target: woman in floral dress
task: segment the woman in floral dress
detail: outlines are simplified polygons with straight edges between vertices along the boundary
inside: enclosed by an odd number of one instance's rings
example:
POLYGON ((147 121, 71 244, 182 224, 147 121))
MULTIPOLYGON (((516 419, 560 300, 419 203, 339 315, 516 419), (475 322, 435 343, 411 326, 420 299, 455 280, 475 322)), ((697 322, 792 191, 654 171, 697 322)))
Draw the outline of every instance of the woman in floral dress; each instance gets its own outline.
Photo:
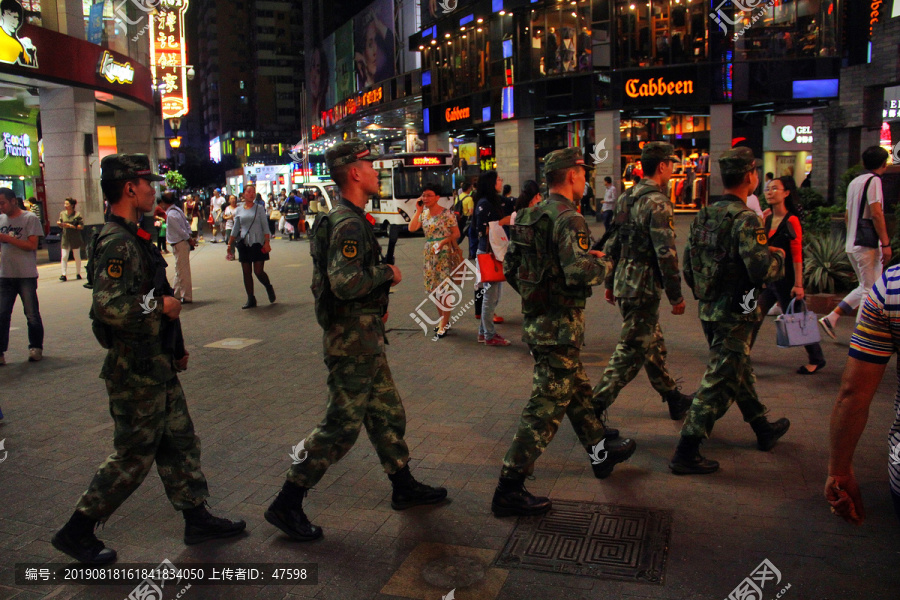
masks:
MULTIPOLYGON (((462 254, 456 241, 459 237, 459 231, 455 215, 438 204, 440 192, 436 185, 425 184, 422 195, 417 202, 417 209, 408 226, 411 233, 423 228, 426 240, 423 252, 424 262, 424 280, 426 293, 431 293, 445 281, 462 261, 462 254)), ((447 310, 439 309, 441 316, 440 324, 435 330, 439 339, 445 336, 449 325, 450 313, 449 307, 447 310)))

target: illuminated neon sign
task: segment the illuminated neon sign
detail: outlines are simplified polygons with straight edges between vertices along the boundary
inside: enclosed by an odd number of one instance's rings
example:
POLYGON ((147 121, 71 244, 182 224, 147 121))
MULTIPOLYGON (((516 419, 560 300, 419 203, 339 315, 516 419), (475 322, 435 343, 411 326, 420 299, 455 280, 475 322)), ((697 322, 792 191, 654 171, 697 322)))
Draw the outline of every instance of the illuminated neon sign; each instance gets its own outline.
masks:
POLYGON ((672 81, 666 82, 663 77, 655 78, 650 78, 648 81, 641 83, 639 79, 630 79, 626 81, 625 91, 628 96, 632 98, 656 96, 689 95, 694 93, 692 80, 676 81, 672 81))
POLYGON ((361 108, 379 103, 383 101, 384 97, 383 87, 378 87, 367 92, 361 93, 356 98, 350 98, 332 108, 321 113, 321 121, 326 127, 338 122, 346 117, 354 114, 361 108))
POLYGON ((189 0, 159 0, 156 14, 150 18, 151 54, 151 69, 155 86, 161 86, 162 119, 170 119, 183 116, 189 112, 187 88, 187 74, 186 45, 184 32, 185 14, 188 8, 189 0))
POLYGON ((467 107, 463 108, 457 107, 446 109, 445 114, 445 118, 448 123, 464 119, 470 118, 470 108, 467 107))
POLYGON ((410 163, 414 166, 426 166, 443 165, 445 161, 438 157, 430 156, 425 157, 413 157, 410 163))
POLYGON ((108 51, 104 51, 101 57, 98 69, 98 73, 111 83, 128 84, 132 84, 134 80, 134 76, 135 72, 130 63, 119 63, 115 62, 112 56, 108 51))

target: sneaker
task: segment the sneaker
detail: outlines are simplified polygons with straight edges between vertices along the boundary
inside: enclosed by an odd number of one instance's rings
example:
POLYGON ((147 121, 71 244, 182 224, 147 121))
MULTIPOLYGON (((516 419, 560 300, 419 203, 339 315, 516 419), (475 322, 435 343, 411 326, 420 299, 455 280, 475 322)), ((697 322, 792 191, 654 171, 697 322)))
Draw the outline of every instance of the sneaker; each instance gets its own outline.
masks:
POLYGON ((68 281, 67 280, 67 278, 65 275, 61 275, 59 278, 59 281, 64 282, 68 281))
POLYGON ((29 348, 29 355, 28 362, 38 362, 42 360, 42 348, 29 348))
POLYGON ((505 323, 505 319, 503 317, 495 315, 493 318, 493 323, 496 324, 501 324, 505 323))
POLYGON ((836 337, 834 328, 830 322, 827 317, 823 317, 817 320, 821 327, 828 336, 836 340, 836 337))
POLYGON ((488 346, 508 346, 512 344, 510 342, 498 334, 492 338, 484 342, 488 346))
POLYGON ((479 334, 477 339, 478 343, 486 343, 485 338, 485 336, 481 334, 479 334))

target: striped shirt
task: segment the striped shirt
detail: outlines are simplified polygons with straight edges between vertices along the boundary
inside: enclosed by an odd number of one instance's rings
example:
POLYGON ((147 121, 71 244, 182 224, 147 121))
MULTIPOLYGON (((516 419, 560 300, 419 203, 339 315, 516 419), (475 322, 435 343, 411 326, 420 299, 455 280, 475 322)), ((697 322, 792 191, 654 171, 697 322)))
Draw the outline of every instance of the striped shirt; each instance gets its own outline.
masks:
MULTIPOLYGON (((872 289, 861 308, 862 312, 851 340, 849 356, 862 361, 877 364, 887 364, 894 353, 900 345, 900 265, 889 268, 872 289)), ((894 400, 895 418, 888 435, 889 469, 890 485, 894 494, 900 495, 900 363, 898 363, 898 390, 894 400)))

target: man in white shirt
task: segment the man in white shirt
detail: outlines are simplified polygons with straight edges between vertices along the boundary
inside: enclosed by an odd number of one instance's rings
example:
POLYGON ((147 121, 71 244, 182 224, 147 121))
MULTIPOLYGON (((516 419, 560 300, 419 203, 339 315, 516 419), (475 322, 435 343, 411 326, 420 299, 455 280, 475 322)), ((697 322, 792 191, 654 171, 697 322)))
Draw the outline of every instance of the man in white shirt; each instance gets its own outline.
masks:
MULTIPOLYGON (((210 202, 212 214, 214 218, 213 227, 213 243, 218 243, 218 234, 221 231, 224 239, 224 234, 223 212, 227 202, 226 198, 221 193, 221 188, 216 188, 210 202)), ((227 242, 227 240, 223 239, 223 241, 227 242)))
POLYGON ((859 286, 848 294, 831 313, 819 319, 819 323, 827 335, 836 340, 834 328, 839 317, 854 312, 882 275, 883 268, 889 264, 892 254, 884 215, 882 182, 880 177, 887 169, 889 153, 879 146, 871 146, 862 153, 862 162, 867 171, 854 179, 848 186, 847 193, 846 227, 847 231, 845 250, 856 274, 859 286), (857 244, 857 238, 860 219, 870 219, 877 235, 876 246, 872 247, 857 244))
POLYGON ((44 331, 40 314, 37 294, 38 274, 36 260, 36 252, 39 237, 43 236, 43 230, 39 219, 34 213, 22 210, 17 204, 15 194, 10 188, 2 187, 0 191, 0 366, 5 364, 4 354, 8 348, 11 317, 16 298, 20 296, 26 318, 29 346, 29 362, 36 362, 42 359, 44 331))
POLYGON ((176 205, 175 193, 169 192, 164 192, 157 203, 166 213, 166 241, 171 246, 175 259, 174 295, 184 303, 192 303, 192 285, 190 265, 190 253, 196 242, 191 236, 190 223, 182 209, 176 205))
POLYGON ((610 176, 604 177, 605 194, 601 206, 601 211, 598 215, 597 221, 602 221, 606 230, 608 230, 611 224, 617 198, 617 191, 610 176))

